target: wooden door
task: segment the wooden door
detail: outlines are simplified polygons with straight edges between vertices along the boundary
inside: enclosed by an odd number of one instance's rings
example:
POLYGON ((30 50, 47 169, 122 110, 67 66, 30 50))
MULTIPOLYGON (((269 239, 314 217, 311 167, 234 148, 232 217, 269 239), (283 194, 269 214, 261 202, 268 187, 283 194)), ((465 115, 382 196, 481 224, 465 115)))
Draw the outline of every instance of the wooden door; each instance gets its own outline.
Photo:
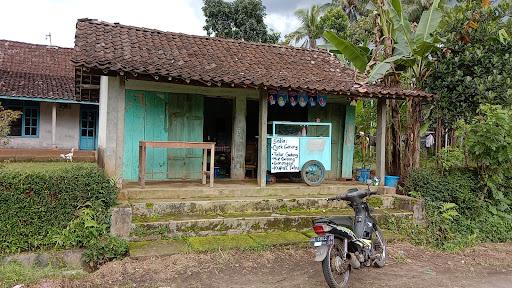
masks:
POLYGON ((96 150, 97 146, 97 131, 98 107, 88 107, 81 104, 80 111, 80 132, 79 146, 80 150, 96 150))
MULTIPOLYGON (((126 90, 125 103, 124 144, 123 171, 123 180, 136 180, 138 176, 138 168, 139 141, 143 140, 152 141, 164 141, 168 139, 167 123, 166 119, 167 97, 166 93, 161 93, 146 91, 126 90)), ((149 148, 147 152, 146 171, 146 179, 165 179, 167 175, 167 155, 165 149, 157 148, 149 148)))
MULTIPOLYGON (((203 141, 204 97, 200 95, 182 94, 171 94, 169 100, 168 108, 169 114, 169 141, 195 141, 199 142, 203 141)), ((202 150, 198 149, 168 149, 168 178, 173 179, 200 179, 202 167, 202 150)))

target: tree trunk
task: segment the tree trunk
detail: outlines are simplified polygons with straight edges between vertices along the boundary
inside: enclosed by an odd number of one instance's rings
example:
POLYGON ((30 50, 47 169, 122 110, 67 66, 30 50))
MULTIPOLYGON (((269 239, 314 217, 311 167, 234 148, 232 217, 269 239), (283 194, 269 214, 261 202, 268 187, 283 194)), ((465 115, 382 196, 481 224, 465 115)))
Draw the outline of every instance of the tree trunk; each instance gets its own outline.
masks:
POLYGON ((314 39, 310 37, 310 48, 315 48, 313 49, 317 48, 317 46, 316 39, 314 39))
POLYGON ((419 167, 420 151, 420 137, 419 133, 420 129, 421 104, 421 100, 416 98, 411 98, 407 100, 408 110, 409 111, 408 128, 405 146, 404 164, 402 176, 405 180, 409 176, 412 170, 419 167))
POLYGON ((391 143, 392 147, 391 156, 391 169, 389 172, 390 175, 402 175, 401 158, 401 141, 400 137, 401 133, 400 134, 401 129, 400 124, 400 112, 399 105, 397 100, 391 100, 390 106, 391 114, 391 143))
POLYGON ((436 155, 440 152, 443 147, 442 142, 443 144, 443 130, 444 132, 443 122, 441 118, 441 117, 438 116, 437 120, 436 129, 435 135, 436 135, 435 141, 436 155))

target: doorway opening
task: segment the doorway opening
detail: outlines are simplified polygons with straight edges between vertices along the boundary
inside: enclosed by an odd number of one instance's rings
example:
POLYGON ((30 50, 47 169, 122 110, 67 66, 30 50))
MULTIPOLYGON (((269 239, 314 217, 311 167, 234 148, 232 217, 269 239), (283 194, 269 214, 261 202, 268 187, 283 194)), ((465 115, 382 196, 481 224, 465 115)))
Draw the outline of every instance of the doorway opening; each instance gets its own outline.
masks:
POLYGON ((215 149, 215 178, 227 178, 230 176, 231 160, 231 145, 232 139, 233 115, 233 102, 231 99, 204 97, 204 114, 203 137, 203 141, 208 142, 216 142, 215 149))

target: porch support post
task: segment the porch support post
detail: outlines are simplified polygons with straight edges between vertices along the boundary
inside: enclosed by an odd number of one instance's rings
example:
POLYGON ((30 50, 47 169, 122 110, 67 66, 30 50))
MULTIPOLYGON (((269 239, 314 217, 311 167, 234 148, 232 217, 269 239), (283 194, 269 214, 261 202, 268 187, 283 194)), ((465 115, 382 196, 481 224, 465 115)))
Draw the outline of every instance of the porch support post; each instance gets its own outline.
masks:
POLYGON ((377 104, 377 124, 376 147, 376 174, 378 178, 379 176, 380 181, 380 185, 384 185, 384 176, 386 175, 385 166, 385 162, 386 134, 387 112, 387 106, 386 99, 378 99, 377 104))
POLYGON ((57 103, 52 103, 52 135, 52 147, 54 147, 55 149, 56 143, 56 129, 57 107, 57 103))
POLYGON ((97 154, 99 166, 104 169, 108 176, 118 178, 118 185, 121 185, 122 180, 124 145, 124 130, 125 96, 125 81, 123 77, 101 76, 100 85, 100 89, 98 137, 98 149, 97 154))
POLYGON ((245 166, 246 144, 246 97, 245 95, 235 96, 233 103, 234 104, 233 115, 232 145, 231 150, 231 179, 242 180, 245 178, 245 166))
POLYGON ((267 119, 268 111, 267 94, 264 89, 259 89, 259 127, 258 150, 258 159, 257 178, 258 184, 261 188, 266 186, 267 156, 267 119))
POLYGON ((342 165, 341 174, 341 178, 346 179, 352 179, 352 174, 354 151, 355 125, 355 107, 349 103, 346 106, 345 112, 343 148, 342 165))

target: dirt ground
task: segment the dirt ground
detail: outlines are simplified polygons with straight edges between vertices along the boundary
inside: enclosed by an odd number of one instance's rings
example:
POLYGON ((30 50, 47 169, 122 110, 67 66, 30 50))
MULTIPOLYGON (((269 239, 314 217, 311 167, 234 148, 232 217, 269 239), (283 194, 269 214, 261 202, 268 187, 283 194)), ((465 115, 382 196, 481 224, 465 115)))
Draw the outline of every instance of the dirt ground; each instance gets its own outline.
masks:
MULTIPOLYGON (((53 281, 44 281, 35 287, 218 287, 326 287, 321 270, 320 264, 313 261, 313 252, 309 249, 281 248, 263 252, 221 252, 205 254, 186 254, 157 258, 139 260, 127 259, 105 265, 101 269, 78 280, 57 282, 53 281)), ((512 243, 502 244, 487 244, 458 253, 443 253, 419 248, 407 243, 392 243, 388 249, 390 257, 387 265, 383 269, 369 268, 354 271, 351 276, 350 287, 354 288, 363 287, 395 287, 399 288, 412 287, 459 287, 472 288, 481 287, 508 288, 512 287, 512 243)))

